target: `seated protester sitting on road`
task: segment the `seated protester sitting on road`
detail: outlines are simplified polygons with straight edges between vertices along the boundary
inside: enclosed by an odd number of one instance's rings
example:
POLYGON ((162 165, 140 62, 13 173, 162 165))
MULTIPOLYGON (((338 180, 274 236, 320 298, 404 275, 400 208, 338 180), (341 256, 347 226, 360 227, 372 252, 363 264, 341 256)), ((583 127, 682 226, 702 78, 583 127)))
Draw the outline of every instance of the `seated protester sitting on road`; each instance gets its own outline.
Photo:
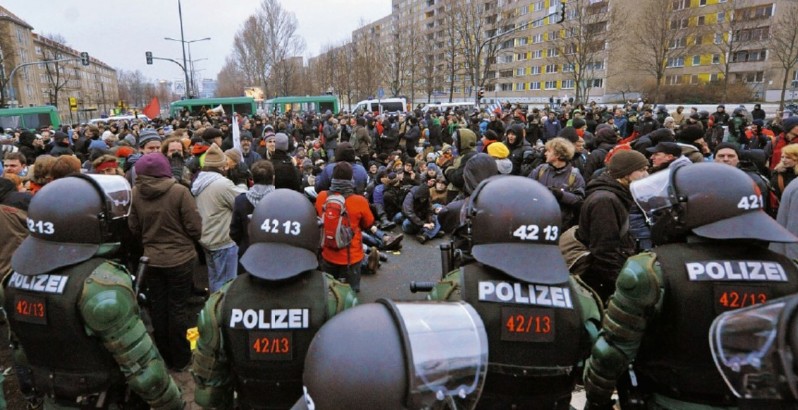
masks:
POLYGON ((420 185, 413 187, 405 197, 402 208, 405 218, 402 224, 402 228, 405 233, 415 235, 417 240, 422 244, 429 240, 434 238, 439 234, 441 226, 438 222, 436 213, 441 209, 435 209, 430 200, 430 189, 425 185, 420 185))
POLYGON ((402 178, 400 174, 393 172, 385 171, 388 172, 382 180, 384 186, 383 195, 383 203, 385 208, 385 212, 389 219, 396 224, 401 224, 404 218, 402 212, 402 208, 405 197, 409 191, 407 188, 401 185, 402 178))
POLYGON ((440 168, 435 164, 435 163, 431 162, 426 164, 426 169, 421 175, 422 182, 425 182, 430 179, 436 180, 438 176, 443 174, 440 168))
POLYGON ((434 185, 430 187, 430 199, 434 207, 435 206, 445 206, 448 202, 447 187, 448 183, 443 175, 439 175, 434 181, 434 185))
MULTIPOLYGON (((319 192, 316 201, 316 210, 318 215, 324 219, 325 207, 328 197, 332 194, 340 194, 345 198, 346 218, 352 233, 352 240, 346 248, 336 249, 322 244, 322 266, 324 271, 341 280, 345 280, 355 292, 360 292, 360 283, 361 263, 367 263, 362 246, 362 231, 371 227, 374 223, 374 218, 369 207, 368 202, 364 196, 356 194, 353 179, 353 166, 348 162, 344 160, 334 164, 329 190, 319 192)), ((345 142, 338 145, 339 149, 343 144, 350 145, 345 142)))
POLYGON ((495 159, 499 173, 505 175, 511 174, 513 170, 513 162, 508 157, 510 152, 506 145, 501 143, 492 143, 487 146, 486 153, 495 159))
POLYGON ((316 193, 330 189, 333 171, 336 164, 343 162, 349 162, 353 171, 353 176, 354 192, 361 195, 364 194, 368 179, 367 172, 363 166, 356 162, 355 152, 353 146, 348 142, 340 142, 335 150, 335 156, 336 162, 327 164, 322 173, 317 176, 315 183, 316 193))
POLYGON ((636 245, 629 228, 629 211, 634 204, 629 188, 631 182, 648 176, 648 161, 641 153, 631 150, 622 150, 612 155, 606 172, 587 183, 586 196, 581 208, 579 220, 579 227, 575 234, 576 238, 586 246, 590 252, 590 265, 581 277, 589 286, 599 294, 603 302, 614 292, 616 279, 627 257, 635 253, 636 245))
POLYGON ((419 175, 415 172, 415 166, 416 162, 414 158, 408 158, 404 161, 402 169, 403 177, 402 185, 411 185, 415 186, 421 184, 421 179, 419 175))
POLYGON ((462 214, 464 207, 474 189, 484 180, 499 173, 495 160, 487 154, 481 153, 476 155, 466 165, 464 172, 465 185, 463 190, 460 194, 454 201, 450 201, 437 215, 443 231, 450 234, 465 223, 465 215, 462 214))
POLYGON ((545 153, 546 163, 540 165, 527 176, 537 181, 548 188, 557 200, 561 210, 562 227, 563 231, 578 223, 579 211, 585 196, 585 182, 578 170, 572 165, 570 161, 574 154, 575 148, 573 144, 564 138, 559 137, 549 140, 545 145, 545 153))
POLYGON ((778 165, 774 168, 770 182, 772 188, 777 197, 781 198, 783 193, 787 186, 795 179, 798 172, 798 145, 792 144, 784 147, 781 151, 781 160, 778 165))
POLYGON ((230 228, 230 237, 235 241, 239 248, 238 253, 240 258, 244 254, 249 246, 248 224, 249 226, 250 216, 259 202, 268 194, 276 189, 274 185, 274 169, 272 163, 266 160, 259 160, 253 164, 251 171, 253 182, 253 186, 246 192, 240 194, 235 198, 231 223, 230 228))

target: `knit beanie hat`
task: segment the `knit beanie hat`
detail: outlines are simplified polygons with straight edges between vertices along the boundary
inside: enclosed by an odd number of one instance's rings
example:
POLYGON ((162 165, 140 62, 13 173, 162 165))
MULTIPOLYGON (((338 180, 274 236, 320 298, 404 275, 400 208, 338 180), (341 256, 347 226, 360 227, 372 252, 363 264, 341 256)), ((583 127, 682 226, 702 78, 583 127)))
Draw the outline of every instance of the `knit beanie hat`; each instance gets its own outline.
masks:
POLYGON ((287 152, 289 148, 289 139, 287 135, 283 133, 279 133, 275 134, 275 149, 278 150, 282 151, 287 152))
POLYGON ((227 163, 227 158, 222 150, 214 142, 204 155, 204 165, 217 168, 223 168, 227 163))
POLYGON ((798 115, 795 115, 788 118, 783 121, 783 129, 785 134, 790 132, 794 127, 798 126, 798 115))
POLYGON ((158 152, 148 154, 144 155, 136 162, 134 166, 136 174, 160 178, 170 178, 173 176, 168 159, 162 154, 158 152))
POLYGON ((142 130, 139 136, 138 144, 140 148, 143 148, 148 142, 156 140, 161 141, 160 135, 154 129, 148 128, 143 130, 142 130))
POLYGON ((205 129, 202 135, 203 140, 210 142, 211 141, 215 138, 219 137, 223 137, 222 131, 218 129, 213 127, 210 127, 205 129))
MULTIPOLYGON (((226 150, 224 153, 229 159, 236 163, 238 163, 242 162, 241 157, 241 153, 238 149, 234 148, 233 148, 226 150)), ((207 159, 206 162, 207 164, 207 159)))
POLYGON ((495 142, 488 145, 487 150, 488 155, 496 159, 503 159, 508 157, 510 153, 506 145, 502 143, 495 142))
POLYGON ((649 163, 645 156, 640 152, 632 150, 623 150, 614 154, 611 159, 607 168, 608 171, 611 177, 617 179, 627 176, 634 172, 648 167, 649 163))

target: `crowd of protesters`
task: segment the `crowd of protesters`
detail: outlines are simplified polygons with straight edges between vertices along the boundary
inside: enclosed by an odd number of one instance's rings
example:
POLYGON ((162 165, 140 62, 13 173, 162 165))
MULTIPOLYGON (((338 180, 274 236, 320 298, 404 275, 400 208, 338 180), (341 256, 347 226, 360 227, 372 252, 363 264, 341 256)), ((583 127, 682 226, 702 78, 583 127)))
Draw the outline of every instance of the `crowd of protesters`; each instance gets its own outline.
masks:
MULTIPOLYGON (((507 104, 494 110, 416 110, 397 114, 355 113, 298 113, 233 116, 207 111, 149 122, 136 120, 29 130, 6 129, 0 140, 3 157, 0 184, 0 229, 6 239, 0 247, 0 269, 8 272, 11 254, 27 233, 24 214, 32 196, 50 181, 78 172, 125 176, 134 188, 134 208, 129 221, 131 236, 126 252, 130 262, 142 254, 151 258, 151 298, 164 314, 153 317, 156 343, 172 368, 184 369, 190 357, 183 336, 188 325, 185 300, 192 292, 191 269, 202 258, 208 269, 210 291, 215 291, 242 271, 237 261, 248 245, 248 217, 261 199, 276 189, 287 188, 306 194, 322 215, 329 194, 342 193, 353 219, 354 239, 347 249, 321 249, 322 266, 359 291, 361 273, 377 271, 384 250, 399 250, 404 234, 422 243, 457 231, 463 222, 462 206, 481 181, 496 174, 526 175, 549 188, 561 206, 564 230, 578 225, 576 236, 594 256, 584 279, 605 298, 612 293, 616 276, 628 256, 651 247, 649 226, 631 198, 629 183, 680 162, 716 161, 743 169, 761 189, 769 213, 776 217, 781 200, 792 205, 795 184, 790 185, 798 170, 798 117, 767 116, 758 104, 751 113, 739 106, 728 113, 722 104, 713 113, 680 107, 673 111, 639 101, 611 107, 594 104, 536 107, 507 104)), ((778 220, 789 226, 788 214, 778 220)))

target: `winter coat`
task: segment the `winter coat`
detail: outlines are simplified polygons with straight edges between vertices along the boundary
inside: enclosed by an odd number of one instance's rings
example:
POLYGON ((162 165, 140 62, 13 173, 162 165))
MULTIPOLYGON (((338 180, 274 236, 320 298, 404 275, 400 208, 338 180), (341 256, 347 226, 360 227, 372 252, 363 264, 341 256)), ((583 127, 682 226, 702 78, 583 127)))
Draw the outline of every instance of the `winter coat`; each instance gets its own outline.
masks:
POLYGON ((509 159, 512 161, 512 168, 511 175, 520 175, 521 171, 521 166, 523 162, 523 157, 525 152, 532 151, 533 149, 529 142, 520 135, 518 135, 514 144, 510 144, 509 142, 504 142, 510 151, 509 159))
POLYGON ((301 187, 302 176, 298 168, 293 163, 291 157, 285 152, 280 150, 276 150, 270 160, 274 168, 274 184, 277 189, 284 188, 290 189, 298 192, 302 192, 301 187))
POLYGON ((614 285, 616 279, 627 258, 635 252, 635 242, 629 232, 629 210, 635 204, 628 187, 624 186, 608 174, 604 173, 587 184, 586 197, 581 207, 577 239, 584 243, 591 253, 591 263, 586 275, 590 275, 599 282, 614 285))
POLYGON ((174 178, 158 178, 146 175, 138 175, 132 196, 132 205, 127 224, 135 238, 140 238, 145 254, 149 259, 152 267, 172 267, 184 264, 197 257, 195 242, 201 239, 203 222, 194 198, 186 187, 177 182, 174 178))
POLYGON ((561 123, 556 118, 553 122, 548 119, 545 119, 543 123, 543 138, 544 142, 550 139, 557 137, 562 128, 561 123))
MULTIPOLYGON (((354 187, 355 193, 362 194, 364 193, 368 182, 368 174, 365 168, 360 163, 352 163, 353 173, 353 178, 356 186, 354 187)), ((333 170, 336 164, 335 162, 326 165, 322 172, 317 176, 314 184, 316 192, 320 192, 328 190, 331 184, 333 170)))
MULTIPOLYGON (((789 231, 798 236, 798 182, 791 182, 785 189, 781 197, 781 201, 776 220, 789 231)), ((798 259, 798 243, 774 243, 770 243, 770 249, 776 252, 783 254, 793 260, 798 259)))
POLYGON ((191 193, 195 196, 198 209, 202 219, 202 234, 199 243, 205 248, 212 251, 228 248, 235 245, 229 234, 235 197, 240 193, 231 180, 218 173, 210 171, 202 171, 197 176, 192 186, 191 193))
MULTIPOLYGON (((367 199, 361 195, 354 194, 346 196, 345 205, 349 218, 349 222, 354 234, 351 241, 348 249, 334 249, 327 247, 322 247, 322 258, 326 261, 333 264, 345 266, 349 264, 359 263, 365 256, 363 249, 362 238, 362 230, 368 229, 374 222, 374 217, 371 211, 367 199)), ((324 191, 319 193, 315 205, 318 217, 323 215, 323 207, 329 195, 329 191, 324 191)))
POLYGON ((432 210, 432 205, 430 201, 430 195, 429 188, 425 185, 421 185, 412 188, 409 193, 405 196, 402 206, 402 212, 413 224, 419 227, 425 224, 433 221, 434 214, 432 210))
POLYGON ((369 156, 372 141, 370 136, 368 132, 365 127, 358 125, 355 129, 353 138, 351 140, 352 147, 354 148, 356 154, 365 162, 369 156))
POLYGON ((604 142, 606 143, 600 143, 598 147, 591 152, 586 161, 583 176, 588 183, 597 170, 605 166, 604 161, 605 157, 612 149, 614 145, 604 142))
POLYGON ((560 206, 562 217, 562 232, 578 223, 579 214, 579 210, 585 197, 585 183, 583 178, 579 171, 570 164, 558 169, 547 163, 544 163, 535 168, 528 176, 550 189, 555 189, 562 192, 562 197, 557 199, 560 206), (571 177, 572 172, 574 176, 571 177))

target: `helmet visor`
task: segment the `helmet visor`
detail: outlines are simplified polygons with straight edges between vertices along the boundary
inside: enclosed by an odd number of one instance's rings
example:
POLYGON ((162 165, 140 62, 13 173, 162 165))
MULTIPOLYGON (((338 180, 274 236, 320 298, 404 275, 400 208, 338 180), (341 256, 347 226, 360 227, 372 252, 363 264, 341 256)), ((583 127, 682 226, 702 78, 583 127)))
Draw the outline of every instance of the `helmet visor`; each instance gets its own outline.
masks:
POLYGON ((111 220, 128 217, 132 204, 132 192, 131 187, 127 180, 122 176, 116 175, 88 174, 102 189, 110 213, 107 218, 111 220))
POLYGON ((672 200, 670 183, 672 170, 666 169, 645 178, 635 181, 630 184, 630 190, 635 202, 644 213, 649 221, 656 211, 663 209, 669 208, 675 205, 672 200))
POLYGON ((450 303, 427 302, 394 303, 394 310, 401 323, 408 343, 406 347, 410 364, 410 390, 408 395, 410 408, 431 408, 438 402, 456 404, 450 408, 473 408, 479 398, 485 379, 488 362, 488 352, 487 335, 482 320, 473 308, 464 302, 450 303))
POLYGON ((712 324, 709 334, 711 350, 715 363, 727 385, 737 397, 764 399, 792 400, 792 395, 784 381, 784 368, 781 363, 779 327, 787 302, 782 300, 727 312, 717 317, 712 324))

